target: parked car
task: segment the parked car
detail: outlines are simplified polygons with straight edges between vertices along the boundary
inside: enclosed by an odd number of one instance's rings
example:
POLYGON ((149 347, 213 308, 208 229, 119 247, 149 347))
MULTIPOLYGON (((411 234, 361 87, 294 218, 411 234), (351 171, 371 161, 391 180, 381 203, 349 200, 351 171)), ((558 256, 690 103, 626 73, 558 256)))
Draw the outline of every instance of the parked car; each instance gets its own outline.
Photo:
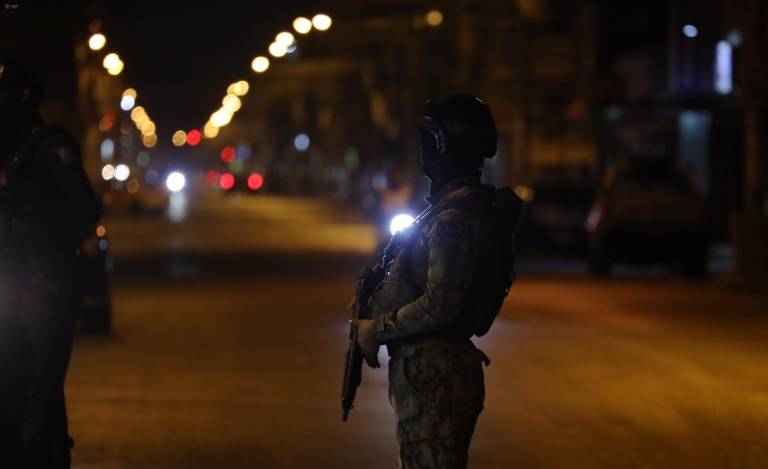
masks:
POLYGON ((529 201, 525 221, 521 228, 520 243, 527 248, 567 251, 578 251, 583 253, 586 245, 584 225, 595 197, 595 188, 587 183, 567 180, 545 180, 534 183, 530 188, 522 187, 516 190, 529 201))
POLYGON ((666 159, 637 159, 615 167, 606 174, 602 189, 586 220, 585 227, 588 235, 590 271, 599 275, 608 275, 614 262, 644 263, 678 262, 683 274, 697 276, 707 274, 708 244, 705 201, 690 177, 666 159))

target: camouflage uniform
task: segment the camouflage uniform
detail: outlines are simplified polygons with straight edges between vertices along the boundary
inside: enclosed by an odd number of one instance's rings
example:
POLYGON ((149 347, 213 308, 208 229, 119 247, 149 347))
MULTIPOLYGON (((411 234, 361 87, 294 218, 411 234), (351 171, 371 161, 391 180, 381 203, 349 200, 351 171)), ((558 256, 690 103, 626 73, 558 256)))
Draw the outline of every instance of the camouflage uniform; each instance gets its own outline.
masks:
POLYGON ((469 340, 472 335, 472 298, 476 289, 473 283, 476 262, 481 254, 486 225, 484 216, 490 208, 489 187, 480 185, 477 177, 452 182, 431 200, 431 215, 407 231, 402 246, 389 267, 387 276, 374 295, 372 302, 376 340, 387 345, 390 356, 389 370, 390 400, 396 412, 399 448, 397 468, 466 468, 470 442, 478 416, 483 407, 484 391, 482 362, 488 359, 469 340))

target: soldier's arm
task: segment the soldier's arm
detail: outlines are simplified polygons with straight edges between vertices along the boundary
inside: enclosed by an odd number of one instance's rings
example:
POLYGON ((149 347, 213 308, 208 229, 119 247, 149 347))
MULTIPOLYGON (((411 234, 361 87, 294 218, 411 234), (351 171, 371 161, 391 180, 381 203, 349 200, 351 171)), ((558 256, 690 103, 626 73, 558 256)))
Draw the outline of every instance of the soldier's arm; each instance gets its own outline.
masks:
POLYGON ((47 205, 42 209, 52 218, 58 218, 85 224, 97 223, 101 215, 101 203, 95 194, 84 170, 78 145, 65 132, 55 130, 50 132, 45 147, 46 154, 43 156, 64 196, 62 200, 47 205))
POLYGON ((414 301, 393 312, 378 317, 374 323, 375 336, 378 341, 383 343, 415 336, 439 330, 451 324, 462 311, 470 288, 478 249, 480 245, 478 223, 457 209, 448 209, 438 215, 431 223, 426 235, 426 247, 428 251, 428 274, 424 293, 414 301))

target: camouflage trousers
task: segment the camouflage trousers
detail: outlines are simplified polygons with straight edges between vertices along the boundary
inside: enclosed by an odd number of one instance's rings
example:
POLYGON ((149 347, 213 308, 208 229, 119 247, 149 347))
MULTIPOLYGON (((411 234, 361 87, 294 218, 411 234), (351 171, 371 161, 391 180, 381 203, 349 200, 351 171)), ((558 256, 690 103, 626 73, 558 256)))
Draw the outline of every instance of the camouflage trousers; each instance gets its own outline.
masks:
POLYGON ((484 389, 482 362, 488 360, 470 341, 460 342, 442 342, 402 347, 391 351, 389 366, 390 398, 397 417, 398 450, 395 467, 405 469, 458 469, 467 467, 469 447, 477 419, 483 407, 484 389))

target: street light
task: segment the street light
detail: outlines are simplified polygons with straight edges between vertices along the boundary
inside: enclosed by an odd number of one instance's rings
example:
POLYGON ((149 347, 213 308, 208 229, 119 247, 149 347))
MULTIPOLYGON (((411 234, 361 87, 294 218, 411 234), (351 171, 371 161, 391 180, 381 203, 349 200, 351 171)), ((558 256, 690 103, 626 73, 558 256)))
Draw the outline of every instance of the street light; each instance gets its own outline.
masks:
POLYGON ((300 34, 306 34, 310 32, 312 28, 312 21, 307 18, 303 17, 297 17, 293 22, 293 27, 296 32, 300 34))
POLYGON ((294 35, 286 31, 278 33, 275 37, 275 42, 282 44, 287 48, 296 41, 294 35))
POLYGON ((107 69, 107 71, 110 75, 115 76, 119 75, 123 70, 124 68, 124 62, 120 61, 113 67, 107 69))
POLYGON ((262 73, 266 71, 269 67, 270 63, 268 58, 263 56, 259 56, 254 58, 251 64, 251 68, 257 73, 262 73))
POLYGON ((270 54, 274 57, 279 58, 285 56, 287 53, 287 46, 276 41, 270 44, 268 50, 270 54))
POLYGON ((332 23, 332 19, 327 15, 322 13, 315 15, 312 19, 312 24, 314 28, 320 31, 325 31, 330 28, 332 23))
POLYGON ((90 49, 94 51, 101 50, 105 46, 106 42, 106 38, 103 34, 99 33, 95 33, 89 38, 88 43, 90 49))
POLYGON ((121 61, 120 57, 115 53, 108 53, 104 58, 102 64, 104 68, 108 70, 111 69, 116 68, 121 61))
POLYGON ((441 25, 444 19, 443 13, 439 10, 432 10, 427 13, 425 18, 428 25, 432 27, 437 27, 441 25))
POLYGON ((233 113, 240 109, 241 105, 242 105, 241 101, 239 97, 233 94, 227 94, 222 101, 222 108, 225 109, 231 113, 233 113))
POLYGON ((175 146, 180 147, 184 145, 186 143, 187 139, 187 134, 182 130, 178 130, 172 134, 172 144, 175 146))

